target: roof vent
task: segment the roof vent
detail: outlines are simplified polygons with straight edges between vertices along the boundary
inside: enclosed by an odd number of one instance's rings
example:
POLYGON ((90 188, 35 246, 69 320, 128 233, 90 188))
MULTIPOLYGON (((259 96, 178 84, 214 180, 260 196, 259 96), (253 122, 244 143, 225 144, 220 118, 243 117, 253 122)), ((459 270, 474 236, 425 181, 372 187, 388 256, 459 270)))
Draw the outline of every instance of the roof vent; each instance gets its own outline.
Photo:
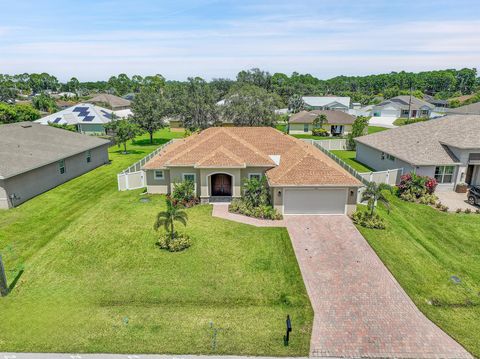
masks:
POLYGON ((281 156, 279 155, 269 155, 269 156, 273 161, 276 165, 279 165, 280 164, 280 160, 281 156))

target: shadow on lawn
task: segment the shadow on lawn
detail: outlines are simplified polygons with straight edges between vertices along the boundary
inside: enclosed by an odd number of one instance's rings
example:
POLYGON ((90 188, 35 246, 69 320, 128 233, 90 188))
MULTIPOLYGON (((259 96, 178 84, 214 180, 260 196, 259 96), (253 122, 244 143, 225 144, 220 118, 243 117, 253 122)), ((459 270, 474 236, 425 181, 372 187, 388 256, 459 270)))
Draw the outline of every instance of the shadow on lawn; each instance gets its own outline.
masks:
POLYGON ((8 293, 11 293, 15 287, 20 278, 24 272, 24 269, 20 269, 22 270, 19 270, 16 276, 13 281, 12 281, 8 287, 8 293))
POLYGON ((154 144, 150 143, 150 139, 146 138, 148 139, 141 139, 133 141, 131 143, 137 146, 144 146, 161 145, 167 143, 170 139, 159 138, 155 138, 153 139, 153 143, 154 144))

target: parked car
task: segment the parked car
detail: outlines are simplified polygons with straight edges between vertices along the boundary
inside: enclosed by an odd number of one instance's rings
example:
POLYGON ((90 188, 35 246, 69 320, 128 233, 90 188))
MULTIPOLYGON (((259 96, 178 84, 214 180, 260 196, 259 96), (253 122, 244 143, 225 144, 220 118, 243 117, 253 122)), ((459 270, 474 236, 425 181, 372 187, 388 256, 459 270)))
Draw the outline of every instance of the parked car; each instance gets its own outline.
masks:
POLYGON ((468 203, 472 205, 480 205, 480 186, 473 186, 469 189, 468 194, 468 203))

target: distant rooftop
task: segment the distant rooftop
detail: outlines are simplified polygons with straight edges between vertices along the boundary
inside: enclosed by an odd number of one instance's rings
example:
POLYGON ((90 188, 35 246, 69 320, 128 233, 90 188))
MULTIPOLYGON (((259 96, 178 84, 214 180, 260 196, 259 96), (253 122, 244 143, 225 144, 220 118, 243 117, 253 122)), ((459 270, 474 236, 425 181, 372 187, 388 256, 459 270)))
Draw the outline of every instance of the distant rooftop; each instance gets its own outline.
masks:
POLYGON ((114 95, 104 93, 102 94, 98 94, 89 100, 89 102, 94 103, 106 104, 111 108, 113 109, 126 108, 130 107, 131 103, 131 101, 127 99, 119 97, 114 95))
POLYGON ((327 96, 318 97, 314 96, 313 96, 304 96, 302 98, 305 103, 306 104, 313 107, 323 107, 327 105, 332 103, 337 102, 347 107, 350 107, 350 97, 327 96))

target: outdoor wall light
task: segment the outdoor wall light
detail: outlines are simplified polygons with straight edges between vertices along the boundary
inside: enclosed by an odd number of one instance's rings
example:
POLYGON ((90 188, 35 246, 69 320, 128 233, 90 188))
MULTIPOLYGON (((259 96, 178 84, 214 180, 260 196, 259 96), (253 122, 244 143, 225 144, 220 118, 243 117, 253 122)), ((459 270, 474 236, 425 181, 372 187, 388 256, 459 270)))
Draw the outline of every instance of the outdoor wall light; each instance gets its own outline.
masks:
POLYGON ((278 196, 281 197, 282 195, 282 191, 279 190, 278 192, 278 196))

